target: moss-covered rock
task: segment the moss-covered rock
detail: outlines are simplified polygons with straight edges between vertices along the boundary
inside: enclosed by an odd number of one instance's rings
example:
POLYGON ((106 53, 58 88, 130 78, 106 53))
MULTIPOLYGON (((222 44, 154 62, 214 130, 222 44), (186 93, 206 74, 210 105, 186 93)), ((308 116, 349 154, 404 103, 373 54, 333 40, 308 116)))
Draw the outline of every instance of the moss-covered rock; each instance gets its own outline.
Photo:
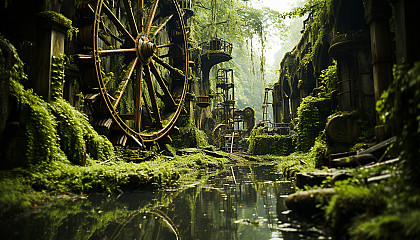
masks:
POLYGON ((277 135, 279 134, 271 135, 266 134, 253 136, 249 139, 249 147, 247 153, 255 155, 264 155, 268 154, 277 155, 283 156, 288 155, 294 151, 293 140, 291 136, 287 135, 277 135))
POLYGON ((348 230, 358 216, 363 215, 370 216, 374 216, 386 208, 386 203, 384 197, 380 194, 372 189, 362 186, 348 185, 346 184, 335 188, 336 194, 334 195, 326 208, 326 218, 332 231, 332 234, 338 239, 345 239, 348 234, 348 230))
POLYGON ((192 122, 187 122, 189 123, 185 126, 180 128, 180 133, 174 136, 173 135, 173 139, 172 146, 176 148, 183 148, 200 147, 204 147, 208 145, 207 135, 202 131, 197 128, 192 122))
POLYGON ((336 109, 337 103, 334 99, 328 98, 318 98, 310 96, 304 98, 302 102, 298 108, 298 120, 296 146, 297 144, 297 150, 305 152, 309 151, 314 144, 316 139, 322 130, 324 130, 327 119, 332 113, 336 109))

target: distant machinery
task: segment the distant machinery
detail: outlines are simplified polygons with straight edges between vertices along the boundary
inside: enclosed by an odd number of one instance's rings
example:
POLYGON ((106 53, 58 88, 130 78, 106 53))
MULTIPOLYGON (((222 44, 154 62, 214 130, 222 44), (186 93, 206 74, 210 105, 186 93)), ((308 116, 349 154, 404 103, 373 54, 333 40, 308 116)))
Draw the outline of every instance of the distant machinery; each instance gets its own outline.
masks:
POLYGON ((263 123, 267 122, 271 122, 268 118, 268 106, 272 104, 272 102, 269 102, 269 91, 271 91, 274 89, 270 87, 266 87, 265 89, 264 100, 262 106, 263 113, 262 120, 263 123))
POLYGON ((217 105, 213 112, 213 118, 219 123, 213 130, 214 143, 223 150, 229 152, 246 150, 246 140, 255 123, 255 111, 250 107, 240 110, 235 109, 234 80, 233 70, 231 69, 221 68, 223 69, 218 69, 216 80, 216 87, 217 91, 215 99, 217 105))

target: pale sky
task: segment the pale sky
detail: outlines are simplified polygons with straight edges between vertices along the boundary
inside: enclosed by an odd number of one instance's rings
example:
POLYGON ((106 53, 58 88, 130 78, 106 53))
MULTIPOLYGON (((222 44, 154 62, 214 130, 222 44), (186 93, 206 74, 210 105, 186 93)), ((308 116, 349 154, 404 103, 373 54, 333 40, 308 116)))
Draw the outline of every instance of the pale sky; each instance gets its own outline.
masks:
POLYGON ((250 1, 253 6, 257 8, 262 6, 267 7, 269 7, 281 13, 291 10, 293 3, 297 2, 295 1, 297 0, 253 0, 251 1, 250 1))
MULTIPOLYGON (((288 12, 289 11, 294 7, 297 0, 252 0, 248 2, 254 7, 257 8, 268 7, 273 9, 279 12, 280 13, 288 12)), ((268 39, 267 43, 272 43, 267 45, 268 49, 266 51, 266 58, 267 64, 272 65, 274 64, 277 65, 277 63, 274 63, 275 59, 274 57, 277 51, 278 52, 281 48, 281 42, 277 39, 268 39)), ((289 22, 286 18, 286 25, 289 22)))

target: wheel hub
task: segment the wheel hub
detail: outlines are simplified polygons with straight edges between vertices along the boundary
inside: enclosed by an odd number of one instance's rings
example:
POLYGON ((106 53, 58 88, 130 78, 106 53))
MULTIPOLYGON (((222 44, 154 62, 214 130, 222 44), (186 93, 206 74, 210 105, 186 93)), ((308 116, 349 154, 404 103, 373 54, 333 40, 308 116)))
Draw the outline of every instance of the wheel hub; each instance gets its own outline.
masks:
POLYGON ((140 59, 142 63, 146 64, 150 63, 151 60, 154 54, 156 53, 157 49, 156 45, 152 42, 146 37, 143 36, 139 38, 136 43, 136 50, 137 54, 140 59))

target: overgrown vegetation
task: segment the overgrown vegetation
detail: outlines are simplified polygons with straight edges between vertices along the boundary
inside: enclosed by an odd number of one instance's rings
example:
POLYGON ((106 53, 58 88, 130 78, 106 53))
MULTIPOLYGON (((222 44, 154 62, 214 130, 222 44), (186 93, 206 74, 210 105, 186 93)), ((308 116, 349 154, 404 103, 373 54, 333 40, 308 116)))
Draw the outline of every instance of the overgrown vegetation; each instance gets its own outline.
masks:
MULTIPOLYGON (((333 236, 339 239, 416 239, 420 233, 420 228, 418 224, 420 201, 418 178, 418 161, 419 152, 417 144, 417 140, 420 133, 418 121, 418 97, 420 86, 420 63, 415 63, 412 67, 406 66, 396 66, 394 70, 394 81, 389 88, 382 96, 382 100, 377 103, 377 109, 381 114, 381 118, 385 123, 391 133, 396 134, 398 138, 397 142, 393 147, 393 151, 400 153, 399 157, 403 164, 397 165, 385 165, 363 170, 356 170, 353 177, 347 180, 334 182, 334 187, 336 193, 329 202, 325 202, 324 209, 327 222, 333 236), (374 182, 372 177, 385 175, 390 173, 390 177, 378 183, 374 182)), ((329 183, 329 180, 324 182, 329 183)))
POLYGON ((263 127, 257 127, 252 130, 249 140, 249 144, 248 153, 254 155, 264 155, 269 154, 283 156, 288 155, 293 152, 294 148, 293 142, 293 138, 289 135, 277 135, 279 134, 270 135, 264 132, 263 127))
MULTIPOLYGON (((40 196, 33 189, 50 192, 54 194, 71 192, 78 193, 97 191, 116 192, 126 189, 142 188, 155 188, 169 185, 180 176, 173 164, 159 158, 143 163, 125 162, 114 155, 114 148, 107 138, 98 134, 89 123, 87 117, 75 109, 61 97, 60 89, 62 84, 57 84, 53 101, 46 102, 31 90, 26 90, 20 82, 25 81, 27 78, 23 70, 23 63, 15 53, 15 64, 10 71, 10 96, 17 109, 12 118, 19 121, 24 134, 25 145, 16 150, 24 152, 23 157, 26 159, 7 159, 13 161, 21 162, 20 168, 1 171, 1 190, 0 198, 2 209, 6 212, 27 207, 40 200, 40 196), (12 188, 6 187, 13 182, 12 188)), ((54 62, 53 80, 63 82, 64 77, 63 72, 64 65, 61 60, 60 63, 54 62)))
POLYGON ((309 151, 314 144, 316 139, 320 133, 325 127, 326 122, 328 117, 336 108, 337 103, 334 99, 328 98, 318 98, 309 96, 303 99, 297 111, 298 119, 298 124, 296 128, 297 136, 296 143, 298 152, 299 151, 305 152, 309 151))
POLYGON ((380 212, 386 207, 386 203, 381 191, 375 187, 371 188, 364 186, 350 184, 345 181, 340 183, 336 188, 335 186, 336 194, 331 199, 327 206, 326 205, 325 213, 327 221, 332 231, 333 236, 338 238, 348 235, 347 231, 354 222, 356 222, 357 217, 363 214, 365 218, 370 216, 374 216, 380 212))
POLYGON ((173 139, 172 146, 176 148, 183 148, 200 147, 204 147, 208 146, 208 142, 207 135, 202 131, 198 129, 192 121, 188 121, 187 125, 183 127, 180 128, 180 133, 174 136, 173 139))
POLYGON ((420 149, 418 145, 420 133, 420 104, 420 62, 416 62, 413 66, 396 66, 394 69, 394 81, 389 87, 387 91, 382 94, 381 100, 377 102, 377 110, 380 114, 382 121, 384 121, 389 131, 398 136, 398 149, 400 149, 400 157, 406 161, 406 166, 405 171, 407 174, 403 176, 408 184, 420 188, 420 175, 417 173, 420 168, 420 149))

